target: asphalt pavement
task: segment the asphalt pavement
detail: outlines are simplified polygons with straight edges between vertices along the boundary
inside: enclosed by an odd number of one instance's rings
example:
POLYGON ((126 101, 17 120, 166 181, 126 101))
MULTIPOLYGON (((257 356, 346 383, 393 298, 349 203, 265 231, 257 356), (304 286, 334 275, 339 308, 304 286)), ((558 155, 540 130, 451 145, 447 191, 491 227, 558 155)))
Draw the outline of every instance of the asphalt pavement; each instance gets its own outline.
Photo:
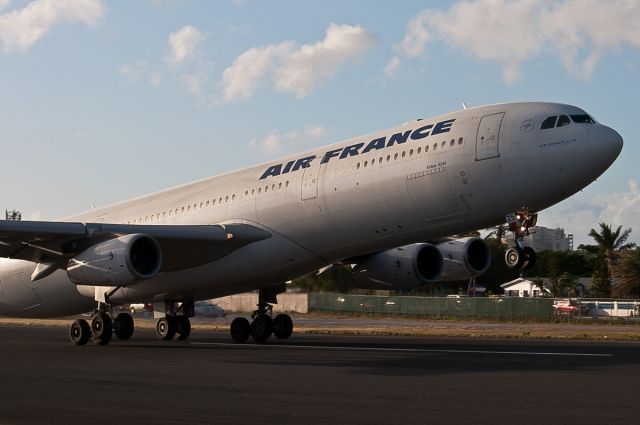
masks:
POLYGON ((546 424, 636 424, 640 422, 640 343, 461 339, 316 335, 295 335, 285 342, 273 340, 263 345, 231 343, 227 334, 195 332, 187 342, 160 342, 152 331, 138 330, 131 341, 115 341, 107 346, 74 346, 69 342, 66 328, 0 326, 0 424, 250 424, 546 424))

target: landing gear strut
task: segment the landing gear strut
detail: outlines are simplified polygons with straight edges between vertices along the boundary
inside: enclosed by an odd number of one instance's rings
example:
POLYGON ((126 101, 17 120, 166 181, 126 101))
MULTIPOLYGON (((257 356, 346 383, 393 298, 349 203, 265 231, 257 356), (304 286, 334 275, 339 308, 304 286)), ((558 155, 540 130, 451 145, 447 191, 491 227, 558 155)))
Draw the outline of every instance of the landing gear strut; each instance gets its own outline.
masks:
POLYGON ((179 302, 166 300, 154 303, 154 315, 157 319, 156 324, 156 333, 159 339, 167 341, 171 340, 177 335, 177 340, 185 340, 190 336, 191 328, 190 317, 195 316, 195 304, 193 299, 187 299, 179 302))
POLYGON ((507 215, 506 219, 509 229, 514 234, 515 246, 506 250, 505 256, 505 262, 507 266, 512 269, 530 269, 535 265, 537 257, 535 250, 533 248, 524 246, 524 237, 534 232, 533 228, 537 222, 537 213, 524 209, 507 215))
POLYGON ((230 327, 230 333, 233 340, 240 343, 246 342, 250 336, 257 343, 261 343, 266 342, 273 334, 279 339, 286 339, 290 337, 293 331, 293 322, 290 316, 286 314, 279 314, 273 319, 273 304, 277 303, 276 295, 285 291, 286 287, 283 284, 276 287, 260 289, 259 296, 258 309, 254 311, 251 317, 251 322, 245 318, 239 317, 233 320, 230 327))
POLYGON ((118 339, 127 340, 133 335, 134 329, 134 321, 131 315, 127 313, 121 313, 114 317, 112 308, 109 302, 109 298, 113 296, 121 287, 110 288, 106 292, 104 287, 95 286, 95 299, 97 302, 97 307, 89 323, 83 319, 78 319, 73 321, 69 329, 70 340, 76 345, 85 345, 91 338, 98 345, 107 345, 111 340, 114 334, 118 339))

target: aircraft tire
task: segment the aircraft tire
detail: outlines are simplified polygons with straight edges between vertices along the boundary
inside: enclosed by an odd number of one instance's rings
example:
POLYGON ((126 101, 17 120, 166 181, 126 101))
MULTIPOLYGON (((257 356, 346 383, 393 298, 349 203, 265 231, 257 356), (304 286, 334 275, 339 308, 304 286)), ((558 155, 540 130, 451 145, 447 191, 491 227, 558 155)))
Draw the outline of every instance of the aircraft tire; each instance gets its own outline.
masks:
POLYGON ((131 315, 127 313, 121 313, 116 316, 113 324, 114 332, 117 338, 123 340, 127 340, 131 338, 133 334, 134 330, 134 321, 131 315))
POLYGON ((230 326, 230 334, 232 338, 235 342, 242 343, 247 341, 251 334, 251 326, 249 322, 246 318, 242 317, 236 317, 232 322, 230 326))
POLYGON ((177 328, 178 340, 186 340, 190 336, 191 330, 191 324, 189 318, 185 316, 177 316, 176 319, 177 324, 177 328))
POLYGON ((255 343, 262 343, 268 340, 268 338, 272 335, 273 329, 273 322, 270 316, 263 314, 259 314, 253 321, 251 325, 251 335, 255 343))
POLYGON ((288 339, 291 335, 293 331, 293 322, 290 316, 286 314, 278 314, 273 321, 273 334, 279 339, 288 339))
POLYGON ((69 329, 69 335, 72 342, 76 345, 80 346, 84 345, 88 342, 91 337, 91 328, 85 319, 78 319, 73 321, 69 329))
POLYGON ((175 318, 171 316, 167 316, 157 320, 156 325, 156 332, 159 339, 167 341, 172 339, 175 335, 177 330, 177 322, 175 318))
POLYGON ((107 345, 111 340, 113 333, 113 326, 112 321, 108 314, 103 312, 99 312, 92 317, 91 324, 91 334, 93 339, 96 344, 101 345, 107 345))
POLYGON ((508 268, 513 269, 520 269, 523 267, 525 260, 525 256, 524 252, 521 248, 518 247, 514 248, 509 248, 505 253, 505 262, 508 268))

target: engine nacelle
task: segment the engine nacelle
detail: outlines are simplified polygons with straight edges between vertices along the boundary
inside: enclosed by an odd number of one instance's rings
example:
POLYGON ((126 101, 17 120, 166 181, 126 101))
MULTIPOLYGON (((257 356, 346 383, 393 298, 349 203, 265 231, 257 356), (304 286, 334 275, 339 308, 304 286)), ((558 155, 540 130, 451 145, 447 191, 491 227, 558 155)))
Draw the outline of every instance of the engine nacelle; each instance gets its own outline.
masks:
POLYGON ((476 237, 469 237, 445 242, 437 245, 437 247, 440 251, 443 259, 443 272, 441 278, 442 281, 451 281, 468 279, 482 274, 486 272, 490 266, 491 262, 491 252, 487 244, 483 239, 476 237))
POLYGON ((107 286, 128 286, 153 277, 159 272, 162 262, 162 254, 158 242, 152 237, 142 234, 130 234, 99 243, 90 247, 69 261, 67 268, 67 275, 73 283, 80 285, 107 286))
POLYGON ((440 251, 433 245, 425 243, 419 243, 396 248, 378 253, 371 256, 356 265, 353 270, 354 283, 359 289, 413 289, 437 282, 442 272, 443 260, 440 251))

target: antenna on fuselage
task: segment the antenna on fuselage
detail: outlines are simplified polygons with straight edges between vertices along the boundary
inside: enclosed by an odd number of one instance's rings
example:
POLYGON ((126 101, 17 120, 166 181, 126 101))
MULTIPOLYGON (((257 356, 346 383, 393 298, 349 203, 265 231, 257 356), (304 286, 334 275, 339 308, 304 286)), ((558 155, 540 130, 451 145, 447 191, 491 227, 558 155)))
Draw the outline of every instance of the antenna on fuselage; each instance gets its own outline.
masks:
POLYGON ((468 104, 467 106, 466 102, 463 101, 462 104, 463 110, 469 109, 468 108, 468 104))

